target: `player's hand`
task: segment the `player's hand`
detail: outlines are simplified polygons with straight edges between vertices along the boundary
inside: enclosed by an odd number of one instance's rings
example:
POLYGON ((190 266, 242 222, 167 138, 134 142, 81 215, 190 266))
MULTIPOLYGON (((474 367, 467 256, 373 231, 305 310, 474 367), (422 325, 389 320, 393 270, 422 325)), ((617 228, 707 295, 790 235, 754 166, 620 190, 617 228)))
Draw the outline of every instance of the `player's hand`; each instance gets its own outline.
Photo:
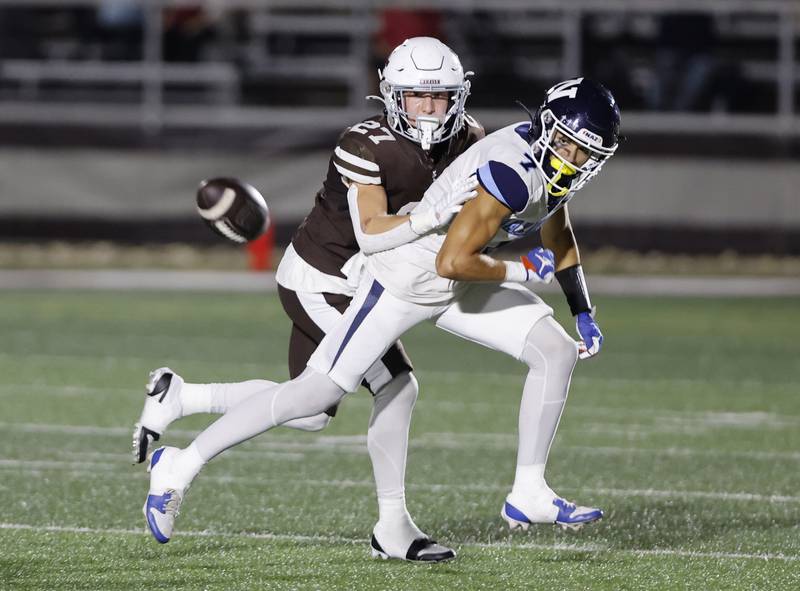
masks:
POLYGON ((554 254, 551 250, 540 247, 536 247, 521 257, 522 264, 528 272, 528 276, 527 281, 546 283, 550 283, 554 277, 555 271, 555 261, 554 254))
POLYGON ((456 183, 450 192, 432 203, 430 207, 424 211, 412 213, 409 217, 412 230, 419 235, 425 234, 435 229, 448 225, 463 206, 465 202, 477 196, 477 190, 478 182, 476 176, 471 176, 456 183))
POLYGON ((580 359, 587 359, 599 353, 601 347, 603 342, 603 336, 598 325, 593 317, 593 312, 584 311, 579 313, 576 317, 576 328, 582 340, 579 344, 579 355, 580 359))

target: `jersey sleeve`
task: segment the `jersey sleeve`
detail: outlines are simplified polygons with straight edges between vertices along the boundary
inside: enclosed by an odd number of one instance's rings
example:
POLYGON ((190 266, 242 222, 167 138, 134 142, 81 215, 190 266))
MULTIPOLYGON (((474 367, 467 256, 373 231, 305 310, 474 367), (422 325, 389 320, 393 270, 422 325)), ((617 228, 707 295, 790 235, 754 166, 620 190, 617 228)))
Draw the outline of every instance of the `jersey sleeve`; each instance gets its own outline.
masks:
POLYGON ((337 171, 348 181, 353 181, 363 184, 374 184, 379 185, 383 183, 380 167, 376 155, 364 141, 362 137, 352 133, 345 132, 341 137, 334 150, 333 163, 337 171))
POLYGON ((477 169, 477 177, 480 184, 486 191, 514 212, 517 213, 525 209, 529 198, 529 193, 526 184, 517 172, 505 163, 490 160, 477 169))

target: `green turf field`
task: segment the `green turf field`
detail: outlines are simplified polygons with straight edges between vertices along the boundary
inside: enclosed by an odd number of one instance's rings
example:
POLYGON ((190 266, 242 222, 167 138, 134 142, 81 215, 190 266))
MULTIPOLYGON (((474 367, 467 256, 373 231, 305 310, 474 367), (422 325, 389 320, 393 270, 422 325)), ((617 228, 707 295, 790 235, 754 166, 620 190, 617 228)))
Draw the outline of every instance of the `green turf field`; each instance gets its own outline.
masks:
MULTIPOLYGON (((426 566, 370 560, 366 542, 377 514, 364 435, 370 402, 364 391, 350 397, 329 429, 313 435, 277 429, 215 459, 197 479, 183 506, 175 539, 163 547, 145 533, 141 507, 149 483, 142 467, 129 464, 130 427, 139 414, 147 371, 165 363, 195 381, 224 381, 255 377, 284 378, 287 325, 275 296, 230 295, 1 292, 0 297, 0 589, 547 589, 800 589, 800 344, 800 308, 794 300, 598 299, 606 345, 599 359, 578 363, 570 397, 551 456, 548 474, 552 488, 571 499, 604 507, 607 519, 576 533, 545 526, 511 536, 498 514, 514 473, 516 409, 524 372, 516 362, 423 326, 403 340, 417 367, 422 388, 413 423, 408 478, 409 507, 422 529, 458 549, 458 559, 450 564, 426 566)), ((166 442, 183 445, 210 417, 182 419, 166 436, 166 442)))

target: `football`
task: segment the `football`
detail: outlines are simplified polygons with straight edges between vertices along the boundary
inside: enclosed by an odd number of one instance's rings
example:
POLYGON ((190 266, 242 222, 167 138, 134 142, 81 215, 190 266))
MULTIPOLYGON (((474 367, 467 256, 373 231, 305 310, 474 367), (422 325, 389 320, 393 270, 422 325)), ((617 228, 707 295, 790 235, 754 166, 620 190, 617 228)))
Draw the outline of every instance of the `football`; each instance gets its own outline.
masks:
POLYGON ((244 243, 257 238, 269 228, 270 216, 267 204, 260 192, 248 183, 234 178, 213 178, 202 181, 197 190, 196 202, 199 214, 211 229, 222 236, 236 243, 244 243))

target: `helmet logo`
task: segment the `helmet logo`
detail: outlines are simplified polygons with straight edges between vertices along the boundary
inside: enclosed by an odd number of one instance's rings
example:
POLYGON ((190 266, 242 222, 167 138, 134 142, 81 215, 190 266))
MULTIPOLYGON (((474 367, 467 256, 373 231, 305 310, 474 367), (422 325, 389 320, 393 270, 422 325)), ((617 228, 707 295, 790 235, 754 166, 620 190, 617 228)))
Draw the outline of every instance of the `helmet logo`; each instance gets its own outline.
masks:
POLYGON ((576 136, 587 141, 590 145, 595 144, 601 146, 603 145, 603 141, 601 137, 596 134, 591 132, 585 128, 581 128, 577 133, 576 136))
POLYGON ((420 79, 419 84, 422 85, 439 85, 440 83, 440 79, 420 79))
POLYGON ((561 98, 567 97, 574 99, 578 91, 578 87, 583 80, 582 76, 581 78, 570 79, 559 83, 550 88, 547 92, 547 103, 561 98))

